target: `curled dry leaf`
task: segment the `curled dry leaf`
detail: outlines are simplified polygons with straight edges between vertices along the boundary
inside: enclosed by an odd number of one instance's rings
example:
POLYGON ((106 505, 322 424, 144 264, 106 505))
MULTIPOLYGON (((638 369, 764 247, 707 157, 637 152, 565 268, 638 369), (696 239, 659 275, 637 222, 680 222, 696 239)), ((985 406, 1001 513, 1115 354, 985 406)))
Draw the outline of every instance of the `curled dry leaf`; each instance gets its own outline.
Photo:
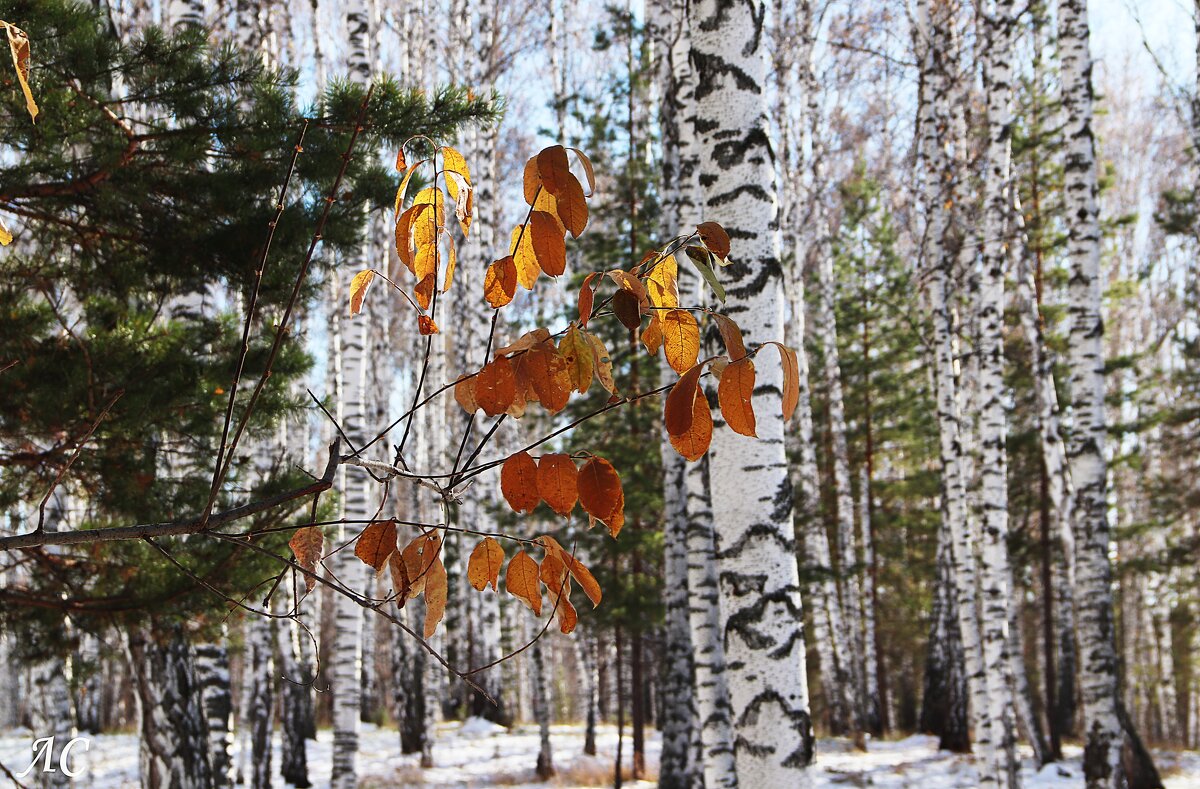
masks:
POLYGON ((780 343, 772 343, 779 347, 784 376, 782 396, 782 414, 785 421, 790 419, 798 405, 800 392, 799 387, 799 371, 797 354, 794 350, 780 343))
POLYGON ((756 422, 752 402, 755 380, 755 371, 752 358, 743 358, 729 364, 722 373, 718 386, 718 400, 722 414, 728 426, 737 433, 756 438, 756 422))
POLYGON ((406 158, 404 152, 403 147, 399 147, 396 158, 395 169, 400 173, 405 173, 408 169, 406 158))
POLYGON ((418 327, 420 335, 425 336, 439 333, 439 329, 435 322, 427 315, 420 315, 418 318, 418 327))
POLYGON ((526 450, 509 457, 501 467, 501 491, 510 507, 517 513, 533 513, 541 499, 538 488, 538 465, 526 450))
POLYGON ((672 309, 661 317, 664 353, 667 361, 676 372, 682 374, 695 365, 699 356, 700 344, 699 326, 695 318, 686 310, 672 309))
POLYGON ((396 551, 397 547, 396 524, 394 520, 376 521, 369 524, 358 537, 355 548, 355 556, 378 572, 382 571, 392 553, 396 551))
POLYGON ((684 434, 690 427, 694 408, 693 403, 696 398, 698 389, 698 381, 703 370, 703 363, 699 363, 684 373, 672 388, 668 395, 664 409, 664 423, 669 435, 675 436, 684 434))
POLYGON ((730 237, 720 224, 709 221, 697 225, 697 230, 704 245, 715 255, 723 261, 728 258, 731 246, 730 237))
POLYGON ((29 84, 30 68, 30 40, 24 31, 8 23, 4 23, 10 48, 10 52, 16 73, 26 104, 26 108, 33 122, 36 122, 36 118, 39 113, 39 108, 35 101, 29 84))
POLYGON ((538 462, 537 485, 539 495, 555 512, 564 517, 569 515, 573 510, 578 497, 578 472, 573 460, 567 454, 553 453, 542 456, 538 462))
POLYGON ((402 550, 399 562, 394 556, 390 562, 393 578, 393 587, 402 600, 412 599, 424 592, 428 576, 435 562, 440 563, 441 535, 434 531, 427 534, 418 535, 402 550))
POLYGON ((580 330, 573 323, 560 342, 558 352, 565 362, 573 389, 581 393, 586 393, 594 376, 594 369, 595 363, 592 345, 580 330))
POLYGON ((575 154, 583 167, 588 184, 588 196, 590 196, 595 192, 596 182, 593 165, 589 158, 580 150, 572 147, 567 149, 575 154))
MULTIPOLYGON (((317 564, 321 560, 324 546, 324 534, 317 526, 309 526, 297 529, 288 543, 296 559, 297 564, 310 573, 315 573, 317 564)), ((317 581, 315 575, 304 574, 305 589, 310 592, 315 588, 317 581)))
POLYGON ((547 590, 551 606, 555 612, 559 621, 560 631, 565 634, 572 632, 577 623, 577 613, 569 599, 571 588, 570 578, 565 565, 558 554, 547 551, 540 568, 540 577, 547 590))
POLYGON ((488 416, 495 416, 505 412, 512 403, 516 395, 516 382, 511 363, 506 357, 498 357, 483 367, 476 377, 475 400, 488 416))
POLYGON ((713 423, 710 406, 705 396, 701 392, 693 401, 693 407, 692 418, 687 429, 679 435, 669 435, 669 439, 674 449, 688 461, 695 461, 701 458, 709 448, 713 433, 713 423))
POLYGON ((515 295, 517 284, 517 272, 514 259, 511 255, 491 263, 485 275, 484 288, 485 298, 495 310, 510 303, 515 295))
POLYGON ((594 290, 591 284, 594 278, 599 275, 596 271, 585 277, 584 281, 579 293, 578 301, 579 323, 580 327, 585 327, 590 319, 594 301, 594 290))
POLYGON ((528 350, 547 342, 552 336, 546 327, 540 327, 520 336, 516 341, 500 348, 496 352, 496 356, 511 356, 519 352, 528 350))
POLYGON ((433 560, 426 575, 425 594, 426 608, 424 626, 424 635, 426 639, 430 638, 436 633, 437 627, 444 616, 448 594, 448 576, 440 556, 433 560))
POLYGON ((741 331, 735 322, 727 316, 719 313, 711 313, 718 326, 719 331, 731 361, 736 361, 746 356, 746 352, 741 331))
POLYGON ((577 482, 579 501, 586 512, 607 526, 612 537, 616 538, 624 523, 624 500, 622 484, 617 473, 609 461, 594 456, 580 469, 577 482))
POLYGON ((510 560, 506 573, 506 590, 526 604, 536 615, 540 616, 542 607, 542 597, 540 589, 540 573, 538 563, 522 549, 510 560))
POLYGON ((602 600, 602 591, 599 584, 587 568, 551 536, 543 535, 536 540, 547 551, 547 555, 555 555, 563 564, 582 588, 595 608, 602 600))
POLYGON ((498 590, 498 582, 500 570, 504 559, 504 550, 497 541, 491 537, 485 537, 474 549, 469 559, 467 572, 469 582, 475 590, 481 591, 490 584, 494 590, 498 590))
POLYGON ((376 272, 372 269, 368 269, 363 271, 358 272, 353 278, 350 285, 350 295, 349 308, 351 317, 357 315, 361 310, 366 292, 375 277, 376 272))

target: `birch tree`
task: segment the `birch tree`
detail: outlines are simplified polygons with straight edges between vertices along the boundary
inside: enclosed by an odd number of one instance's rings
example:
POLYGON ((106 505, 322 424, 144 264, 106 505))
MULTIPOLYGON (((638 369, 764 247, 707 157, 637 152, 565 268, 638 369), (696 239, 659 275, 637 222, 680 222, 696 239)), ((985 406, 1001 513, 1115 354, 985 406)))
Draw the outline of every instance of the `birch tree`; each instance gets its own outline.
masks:
MULTIPOLYGON (((792 515, 792 495, 783 443, 783 422, 777 410, 767 406, 758 424, 759 441, 751 444, 724 427, 714 432, 711 472, 714 519, 717 524, 722 613, 727 656, 731 707, 738 737, 737 768, 739 780, 748 786, 791 785, 803 780, 803 770, 812 760, 813 737, 807 686, 801 604, 792 515)), ((769 137, 764 17, 766 8, 762 0, 733 6, 714 0, 703 0, 689 8, 693 65, 696 71, 696 130, 700 152, 704 219, 720 223, 738 243, 737 259, 727 269, 729 299, 725 307, 740 323, 746 338, 759 341, 783 335, 784 303, 774 159, 769 137)), ((782 395, 782 370, 772 369, 757 379, 757 387, 772 399, 782 395)))

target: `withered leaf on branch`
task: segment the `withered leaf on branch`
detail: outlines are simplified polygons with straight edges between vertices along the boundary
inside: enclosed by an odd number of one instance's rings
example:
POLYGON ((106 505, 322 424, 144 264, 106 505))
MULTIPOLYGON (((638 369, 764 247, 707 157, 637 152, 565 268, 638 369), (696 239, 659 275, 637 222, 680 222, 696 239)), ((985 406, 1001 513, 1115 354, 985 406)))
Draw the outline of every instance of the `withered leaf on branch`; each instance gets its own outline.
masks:
POLYGON ((570 515, 578 498, 578 488, 577 484, 578 472, 573 460, 567 454, 551 453, 541 457, 538 462, 537 485, 540 497, 557 513, 562 516, 570 515))
POLYGON ((498 590, 498 582, 500 570, 504 559, 504 550, 497 541, 491 537, 485 537, 473 550, 468 563, 468 580, 474 589, 481 591, 490 584, 494 590, 498 590))
POLYGON ((358 272, 353 278, 350 285, 350 298, 349 307, 351 316, 357 315, 361 310, 366 292, 375 277, 375 271, 371 269, 358 272))
POLYGON ((545 535, 538 538, 538 542, 546 549, 547 555, 555 554, 570 572, 572 576, 579 584, 595 608, 601 602, 602 596, 601 587, 594 577, 586 567, 551 536, 545 535))
POLYGON ((571 588, 570 577, 559 553, 547 551, 540 568, 541 579, 546 587, 550 603, 557 615, 561 633, 568 634, 573 631, 577 623, 577 613, 569 599, 571 588))
POLYGON ((664 353, 669 364, 676 372, 682 374, 695 365, 699 355, 700 345, 700 337, 699 326, 695 318, 686 310, 672 309, 661 316, 664 353))
MULTIPOLYGON (((324 534, 318 527, 314 526, 298 528, 289 541, 289 547, 292 551, 298 565, 311 573, 315 573, 317 565, 322 558, 324 543, 324 534)), ((317 583, 317 577, 305 574, 304 579, 307 592, 311 592, 317 583)))
POLYGON ((669 439, 674 449, 690 463, 700 459, 707 451, 711 443, 714 427, 709 403, 703 393, 699 392, 693 401, 692 419, 687 429, 679 435, 669 435, 669 439))
POLYGON ((752 400, 755 381, 755 372, 753 360, 749 358, 742 358, 729 364, 720 377, 718 388, 718 399, 722 414, 728 426, 737 433, 756 438, 756 423, 752 400))
POLYGON ((542 597, 540 589, 540 573, 538 563, 522 549, 510 560, 506 573, 506 590, 526 604, 536 615, 540 616, 542 608, 542 597))
POLYGON ((509 505, 515 512, 522 513, 533 512, 542 498, 538 491, 537 476, 538 478, 537 463, 526 450, 509 457, 501 467, 501 491, 509 505))
POLYGON ((622 485, 618 474, 609 461, 598 457, 593 457, 587 461, 579 472, 577 485, 579 501, 586 512, 607 526, 612 537, 616 538, 624 524, 624 498, 622 485))
POLYGON ((369 524, 358 537, 355 548, 355 556, 378 572, 382 571, 392 553, 397 549, 396 523, 393 519, 385 521, 375 521, 369 524))
POLYGON ((693 410, 693 401, 697 397, 698 383, 704 364, 700 363, 694 366, 682 375, 669 392, 664 409, 664 423, 669 435, 675 436, 684 434, 691 425, 693 410))

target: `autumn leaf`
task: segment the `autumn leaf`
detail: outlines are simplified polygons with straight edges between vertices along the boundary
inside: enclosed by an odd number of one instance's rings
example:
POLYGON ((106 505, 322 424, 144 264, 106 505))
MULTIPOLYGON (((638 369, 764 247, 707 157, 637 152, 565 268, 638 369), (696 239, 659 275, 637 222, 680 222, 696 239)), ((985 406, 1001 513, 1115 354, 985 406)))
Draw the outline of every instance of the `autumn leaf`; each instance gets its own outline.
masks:
POLYGON ((515 295, 517 284, 517 272, 513 256, 508 256, 492 263, 486 272, 484 284, 484 296, 495 310, 510 303, 515 295))
POLYGON ((651 355, 656 355, 658 350, 663 345, 663 334, 661 321, 657 317, 653 317, 646 328, 642 333, 641 340, 647 351, 651 355))
POLYGON ((437 627, 444 616, 448 593, 448 580, 447 573, 441 558, 437 557, 433 561, 427 573, 424 593, 426 605, 424 628, 424 635, 426 639, 430 638, 436 633, 437 627))
POLYGON ((428 315, 420 315, 418 318, 418 329, 420 335, 425 336, 439 333, 439 329, 435 322, 428 315))
POLYGON ((8 23, 4 23, 10 48, 11 55, 19 84, 22 90, 26 104, 26 108, 33 122, 36 122, 36 118, 39 113, 39 109, 34 99, 29 85, 30 67, 30 40, 24 31, 8 23))
MULTIPOLYGON (((424 592, 428 575, 435 562, 440 562, 441 536, 436 531, 426 534, 418 535, 403 549, 402 556, 404 571, 403 575, 408 585, 403 589, 396 588, 398 594, 402 592, 406 600, 414 598, 424 592)), ((396 563, 392 561, 393 581, 396 584, 396 563)))
POLYGON ((435 289, 435 284, 436 275, 431 273, 423 279, 419 281, 413 292, 417 302, 422 310, 428 310, 432 300, 432 296, 435 289))
POLYGON ((542 597, 540 589, 540 573, 538 563, 522 549, 510 560, 506 573, 506 590, 526 604, 537 616, 541 616, 542 604, 542 597))
POLYGON ((497 541, 491 537, 485 537, 473 550, 469 559, 467 572, 469 582, 476 591, 482 591, 490 584, 494 590, 498 590, 498 582, 500 570, 504 559, 504 550, 497 541))
POLYGON ((675 371, 682 374, 695 365, 699 355, 700 345, 700 332, 696 319, 686 310, 674 309, 665 313, 661 319, 665 359, 675 371))
POLYGON ((715 255, 723 261, 729 257, 731 243, 729 236, 722 226, 715 222, 708 221, 697 225, 697 230, 704 245, 715 255))
POLYGON ((350 285, 350 300, 349 307, 351 316, 357 315, 361 310, 367 289, 375 277, 376 272, 372 269, 368 269, 363 271, 358 272, 353 278, 350 285))
POLYGON ((515 263, 518 283, 527 290, 531 290, 541 272, 541 268, 537 258, 533 243, 533 235, 528 225, 523 224, 517 226, 512 232, 510 254, 515 263))
POLYGON ((544 347, 536 348, 526 353, 521 369, 527 374, 539 402, 551 413, 557 413, 567 405, 572 388, 572 384, 565 361, 551 344, 547 343, 544 347))
POLYGON ((585 335, 594 349, 595 373, 602 386, 611 394, 615 395, 617 391, 615 381, 613 377, 613 366, 609 353, 600 338, 585 332, 585 335))
POLYGON ((405 559, 406 551, 395 551, 389 558, 388 564, 392 579, 392 587, 395 593, 395 599, 398 607, 402 608, 410 597, 409 593, 412 589, 413 583, 408 574, 408 568, 405 559))
POLYGON ((519 352, 529 350, 550 340, 551 335, 548 329, 544 327, 539 327, 522 335, 514 342, 500 348, 495 353, 499 356, 511 356, 519 352))
POLYGON ((798 358, 796 352, 790 348, 778 342, 769 343, 779 347, 784 376, 782 396, 782 414, 785 421, 789 420, 793 414, 798 404, 800 395, 798 358))
POLYGON ((537 196, 532 205, 533 212, 540 212, 544 213, 552 219, 557 229, 560 236, 565 236, 567 229, 558 215, 558 204, 556 198, 548 190, 542 189, 537 194, 537 196))
POLYGON ((565 270, 565 240, 557 220, 551 215, 541 211, 533 211, 530 216, 529 232, 532 238, 532 247, 539 266, 547 275, 554 277, 562 275, 565 270))
POLYGON ((404 152, 403 147, 400 147, 397 152, 395 168, 400 173, 405 173, 408 169, 406 158, 404 152))
POLYGON ((722 373, 718 386, 718 400, 722 414, 728 426, 737 433, 756 438, 756 426, 752 400, 755 381, 755 371, 752 358, 742 358, 729 364, 722 373))
POLYGON ((609 461, 594 456, 580 469, 577 483, 579 501, 584 510, 607 526, 612 537, 616 538, 624 523, 624 499, 623 490, 619 476, 609 461))
POLYGON ((593 165, 589 158, 580 150, 572 147, 567 149, 575 154, 583 167, 588 184, 589 191, 588 196, 595 192, 596 182, 593 165))
POLYGON ((593 272, 585 277, 583 284, 579 292, 578 303, 579 325, 585 328, 590 318, 594 301, 594 290, 591 284, 593 279, 600 274, 597 272, 593 272))
POLYGON ((620 269, 616 269, 606 273, 622 290, 632 293, 636 298, 639 311, 648 310, 650 303, 646 286, 640 279, 629 272, 620 269))
POLYGON ((685 250, 688 257, 717 297, 723 303, 726 299, 726 293, 716 276, 710 263, 711 253, 702 247, 694 246, 688 246, 685 250))
POLYGON ((652 306, 664 309, 671 309, 679 307, 678 281, 678 268, 677 263, 673 255, 668 255, 653 268, 646 280, 646 287, 649 300, 652 306))
MULTIPOLYGON (((446 174, 458 174, 469 187, 471 182, 469 170, 465 158, 456 150, 450 147, 443 147, 440 149, 443 159, 443 169, 446 174)), ((459 187, 454 178, 446 177, 447 189, 452 199, 458 202, 459 194, 459 187)))
POLYGON ((574 178, 570 171, 569 164, 564 147, 560 145, 554 145, 546 148, 537 154, 536 159, 537 172, 543 187, 555 196, 559 195, 568 188, 567 181, 574 178))
POLYGON ((564 517, 569 515, 574 508, 578 495, 577 479, 578 472, 573 460, 566 454, 553 453, 542 456, 538 462, 537 479, 537 487, 540 496, 555 512, 564 517))
POLYGON ((551 604, 559 621, 560 631, 565 634, 572 632, 577 623, 577 613, 569 599, 571 586, 566 567, 559 554, 547 551, 540 568, 540 576, 547 589, 551 604))
POLYGON ((535 202, 541 192, 545 192, 548 190, 543 189, 541 178, 538 172, 537 161, 537 155, 529 159, 524 167, 523 176, 523 192, 526 202, 532 206, 535 202))
POLYGON ((713 433, 713 423, 710 406, 703 393, 699 393, 693 400, 692 418, 687 429, 679 435, 669 435, 669 439, 672 446, 678 453, 688 461, 695 461, 701 458, 709 448, 713 433))
POLYGON ((460 378, 456 383, 454 389, 454 396, 459 405, 469 414, 473 414, 479 407, 475 398, 476 376, 460 378))
MULTIPOLYGON (((428 160, 421 160, 406 172, 396 193, 394 205, 394 212, 399 215, 408 186, 413 176, 417 171, 421 164, 424 164, 428 160)), ((399 156, 403 156, 402 150, 399 156)))
POLYGON ((691 424, 693 410, 693 402, 697 395, 698 381, 704 366, 701 362, 685 372, 672 388, 667 397, 664 413, 664 423, 669 435, 681 435, 687 431, 691 424))
POLYGON ((536 540, 547 551, 547 555, 555 555, 569 571, 571 575, 579 584, 595 608, 601 603, 602 595, 601 587, 594 577, 586 567, 551 536, 543 535, 536 540))
POLYGON ((429 232, 435 235, 438 228, 445 227, 445 215, 444 196, 442 190, 433 186, 428 186, 417 193, 413 200, 413 206, 426 205, 434 207, 433 213, 428 217, 429 232))
POLYGON ((413 205, 402 213, 395 224, 395 245, 398 257, 410 271, 415 273, 413 252, 412 247, 414 225, 418 223, 422 215, 431 210, 428 205, 413 205))
POLYGON ((4 223, 0 220, 0 246, 7 246, 11 244, 14 239, 13 235, 4 223))
POLYGON ((574 175, 567 173, 562 191, 554 192, 557 213, 565 227, 576 239, 580 236, 588 223, 589 213, 582 187, 574 175))
POLYGON ((392 553, 397 549, 396 524, 394 520, 375 521, 368 525, 358 537, 354 553, 359 559, 373 568, 378 572, 382 571, 392 553))
POLYGON ((594 376, 594 356, 591 344, 573 323, 560 342, 558 352, 565 362, 568 374, 574 389, 581 393, 586 393, 594 376))
POLYGON ((538 489, 538 465, 526 450, 508 457, 501 468, 501 492, 511 508, 518 513, 534 512, 541 499, 538 489))
POLYGON ((619 321, 628 329, 632 331, 640 327, 641 320, 637 297, 631 291, 621 289, 615 293, 612 300, 612 308, 619 321))
POLYGON ((446 268, 444 276, 444 283, 442 287, 441 292, 445 293, 449 290, 452 284, 457 264, 457 256, 456 245, 451 234, 447 234, 447 259, 446 268))
MULTIPOLYGON (((322 556, 324 544, 324 534, 317 526, 309 526, 297 529, 288 543, 296 559, 297 565, 311 573, 315 573, 316 567, 322 556)), ((317 583, 317 578, 313 575, 304 574, 304 578, 306 589, 309 593, 314 589, 317 583)))
POLYGON ((494 416, 505 412, 515 397, 516 382, 510 361, 505 357, 498 357, 483 367, 476 378, 475 393, 475 400, 488 416, 494 416))
POLYGON ((713 312, 712 316, 716 322, 724 344, 728 352, 731 361, 736 361, 745 357, 746 352, 741 331, 735 322, 726 315, 713 312))

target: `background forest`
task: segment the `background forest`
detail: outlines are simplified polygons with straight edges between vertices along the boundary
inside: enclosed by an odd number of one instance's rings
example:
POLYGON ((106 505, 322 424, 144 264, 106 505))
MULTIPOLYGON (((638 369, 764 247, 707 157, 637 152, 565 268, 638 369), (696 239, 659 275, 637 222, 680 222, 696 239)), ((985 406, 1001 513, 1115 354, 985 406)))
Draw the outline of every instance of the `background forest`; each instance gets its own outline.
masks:
POLYGON ((1200 0, 1033 0, 648 0, 625 3, 473 0, 0 0, 14 67, 0 70, 0 785, 96 787, 622 785, 755 788, 811 786, 1200 786, 1200 468, 1200 0))

